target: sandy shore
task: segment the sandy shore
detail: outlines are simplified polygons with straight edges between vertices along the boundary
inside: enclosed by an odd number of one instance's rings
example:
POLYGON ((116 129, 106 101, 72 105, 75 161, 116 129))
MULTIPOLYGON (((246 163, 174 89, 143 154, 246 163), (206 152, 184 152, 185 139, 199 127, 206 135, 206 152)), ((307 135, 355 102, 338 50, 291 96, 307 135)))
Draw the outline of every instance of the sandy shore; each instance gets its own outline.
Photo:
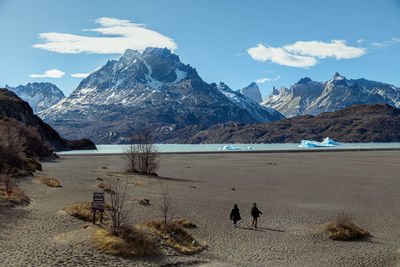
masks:
POLYGON ((160 199, 160 183, 166 183, 173 198, 175 215, 195 222, 199 228, 190 231, 195 237, 208 243, 208 249, 196 255, 186 256, 171 252, 169 256, 158 256, 143 260, 136 260, 111 256, 100 253, 86 243, 75 245, 60 240, 57 235, 83 228, 84 223, 62 212, 62 208, 78 202, 91 200, 91 193, 98 191, 96 177, 126 179, 114 173, 124 169, 124 161, 120 155, 96 156, 61 156, 58 161, 43 163, 43 175, 57 178, 64 188, 50 188, 27 177, 20 182, 21 186, 32 199, 32 204, 27 207, 9 209, 5 207, 0 208, 0 266, 55 266, 59 265, 110 266, 168 266, 174 265, 237 266, 394 266, 398 255, 400 230, 398 226, 400 214, 397 208, 400 204, 399 190, 400 186, 400 151, 365 151, 360 152, 288 153, 170 154, 161 156, 159 178, 133 178, 149 185, 145 187, 129 184, 128 206, 133 209, 136 222, 161 217, 156 204, 160 199), (373 237, 367 240, 355 242, 343 242, 333 241, 312 233, 310 226, 334 220, 340 211, 345 211, 353 216, 355 223, 370 231, 373 237), (250 207, 256 201, 263 214, 260 219, 258 230, 251 228, 250 207), (240 223, 240 228, 235 229, 229 219, 229 213, 234 203, 238 204, 243 219, 240 223), (137 204, 135 199, 148 198, 153 205, 145 207, 137 204))

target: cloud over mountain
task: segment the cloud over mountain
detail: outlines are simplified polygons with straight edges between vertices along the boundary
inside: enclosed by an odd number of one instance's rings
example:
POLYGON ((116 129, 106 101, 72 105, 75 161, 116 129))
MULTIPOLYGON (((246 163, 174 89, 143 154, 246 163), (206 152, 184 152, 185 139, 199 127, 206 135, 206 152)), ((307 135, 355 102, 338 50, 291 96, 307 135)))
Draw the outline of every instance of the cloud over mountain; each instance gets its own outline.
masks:
POLYGON ((263 62, 270 61, 277 64, 287 66, 304 68, 308 68, 316 65, 319 59, 323 59, 328 57, 332 57, 338 60, 343 59, 347 59, 360 57, 366 53, 365 48, 348 46, 344 40, 332 40, 331 42, 313 41, 298 41, 292 44, 281 47, 276 47, 266 46, 259 44, 255 47, 250 48, 246 51, 254 60, 263 62))
POLYGON ((85 35, 77 35, 73 34, 52 32, 44 33, 40 33, 39 37, 45 42, 37 44, 34 44, 33 47, 59 53, 75 54, 82 53, 107 54, 123 54, 127 48, 143 51, 147 47, 168 48, 173 51, 177 49, 177 45, 173 39, 153 30, 147 29, 143 24, 135 24, 128 20, 124 20, 113 18, 102 17, 94 21, 101 27, 90 29, 84 29, 83 32, 95 32, 106 36, 102 37, 97 37, 85 35))

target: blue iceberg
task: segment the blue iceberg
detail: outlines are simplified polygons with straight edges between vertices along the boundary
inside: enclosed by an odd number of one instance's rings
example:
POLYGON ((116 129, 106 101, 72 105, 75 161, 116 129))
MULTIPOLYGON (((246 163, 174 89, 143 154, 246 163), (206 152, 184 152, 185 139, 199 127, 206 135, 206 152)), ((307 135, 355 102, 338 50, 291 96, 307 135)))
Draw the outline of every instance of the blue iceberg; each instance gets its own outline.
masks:
POLYGON ((328 137, 327 137, 321 142, 306 140, 301 140, 301 145, 300 143, 299 147, 309 148, 318 147, 334 147, 342 144, 335 142, 332 138, 328 137))

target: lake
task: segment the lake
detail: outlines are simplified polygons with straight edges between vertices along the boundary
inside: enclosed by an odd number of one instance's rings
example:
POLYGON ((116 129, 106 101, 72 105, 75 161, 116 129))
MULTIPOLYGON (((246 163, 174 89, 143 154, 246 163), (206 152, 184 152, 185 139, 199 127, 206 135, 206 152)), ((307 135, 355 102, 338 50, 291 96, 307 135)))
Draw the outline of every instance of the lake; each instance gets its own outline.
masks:
MULTIPOLYGON (((309 148, 299 147, 299 143, 286 143, 284 144, 156 144, 155 146, 158 152, 206 152, 229 151, 235 152, 236 151, 274 151, 297 150, 318 150, 322 149, 326 150, 345 149, 391 149, 396 148, 400 149, 400 143, 342 143, 342 145, 333 147, 321 147, 309 148)), ((119 154, 124 152, 128 145, 96 145, 98 149, 96 150, 81 150, 58 152, 58 154, 63 155, 86 154, 119 154)))

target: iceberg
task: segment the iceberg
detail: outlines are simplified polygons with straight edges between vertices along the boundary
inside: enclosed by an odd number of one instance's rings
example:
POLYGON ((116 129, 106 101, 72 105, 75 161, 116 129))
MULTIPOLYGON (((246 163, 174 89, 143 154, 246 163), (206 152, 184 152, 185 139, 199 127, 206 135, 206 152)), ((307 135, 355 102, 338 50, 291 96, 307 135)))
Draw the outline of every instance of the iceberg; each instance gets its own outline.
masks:
POLYGON ((246 148, 236 146, 234 145, 227 145, 223 146, 224 147, 217 149, 220 150, 236 151, 247 150, 254 150, 254 148, 250 147, 244 147, 246 148))
POLYGON ((300 143, 299 147, 309 148, 316 147, 334 147, 342 144, 337 142, 336 142, 332 139, 330 137, 326 137, 322 142, 313 141, 309 140, 301 140, 301 145, 300 143))
POLYGON ((323 138, 323 143, 331 144, 336 146, 337 145, 342 145, 341 143, 335 142, 332 138, 328 137, 327 136, 324 140, 323 138))

